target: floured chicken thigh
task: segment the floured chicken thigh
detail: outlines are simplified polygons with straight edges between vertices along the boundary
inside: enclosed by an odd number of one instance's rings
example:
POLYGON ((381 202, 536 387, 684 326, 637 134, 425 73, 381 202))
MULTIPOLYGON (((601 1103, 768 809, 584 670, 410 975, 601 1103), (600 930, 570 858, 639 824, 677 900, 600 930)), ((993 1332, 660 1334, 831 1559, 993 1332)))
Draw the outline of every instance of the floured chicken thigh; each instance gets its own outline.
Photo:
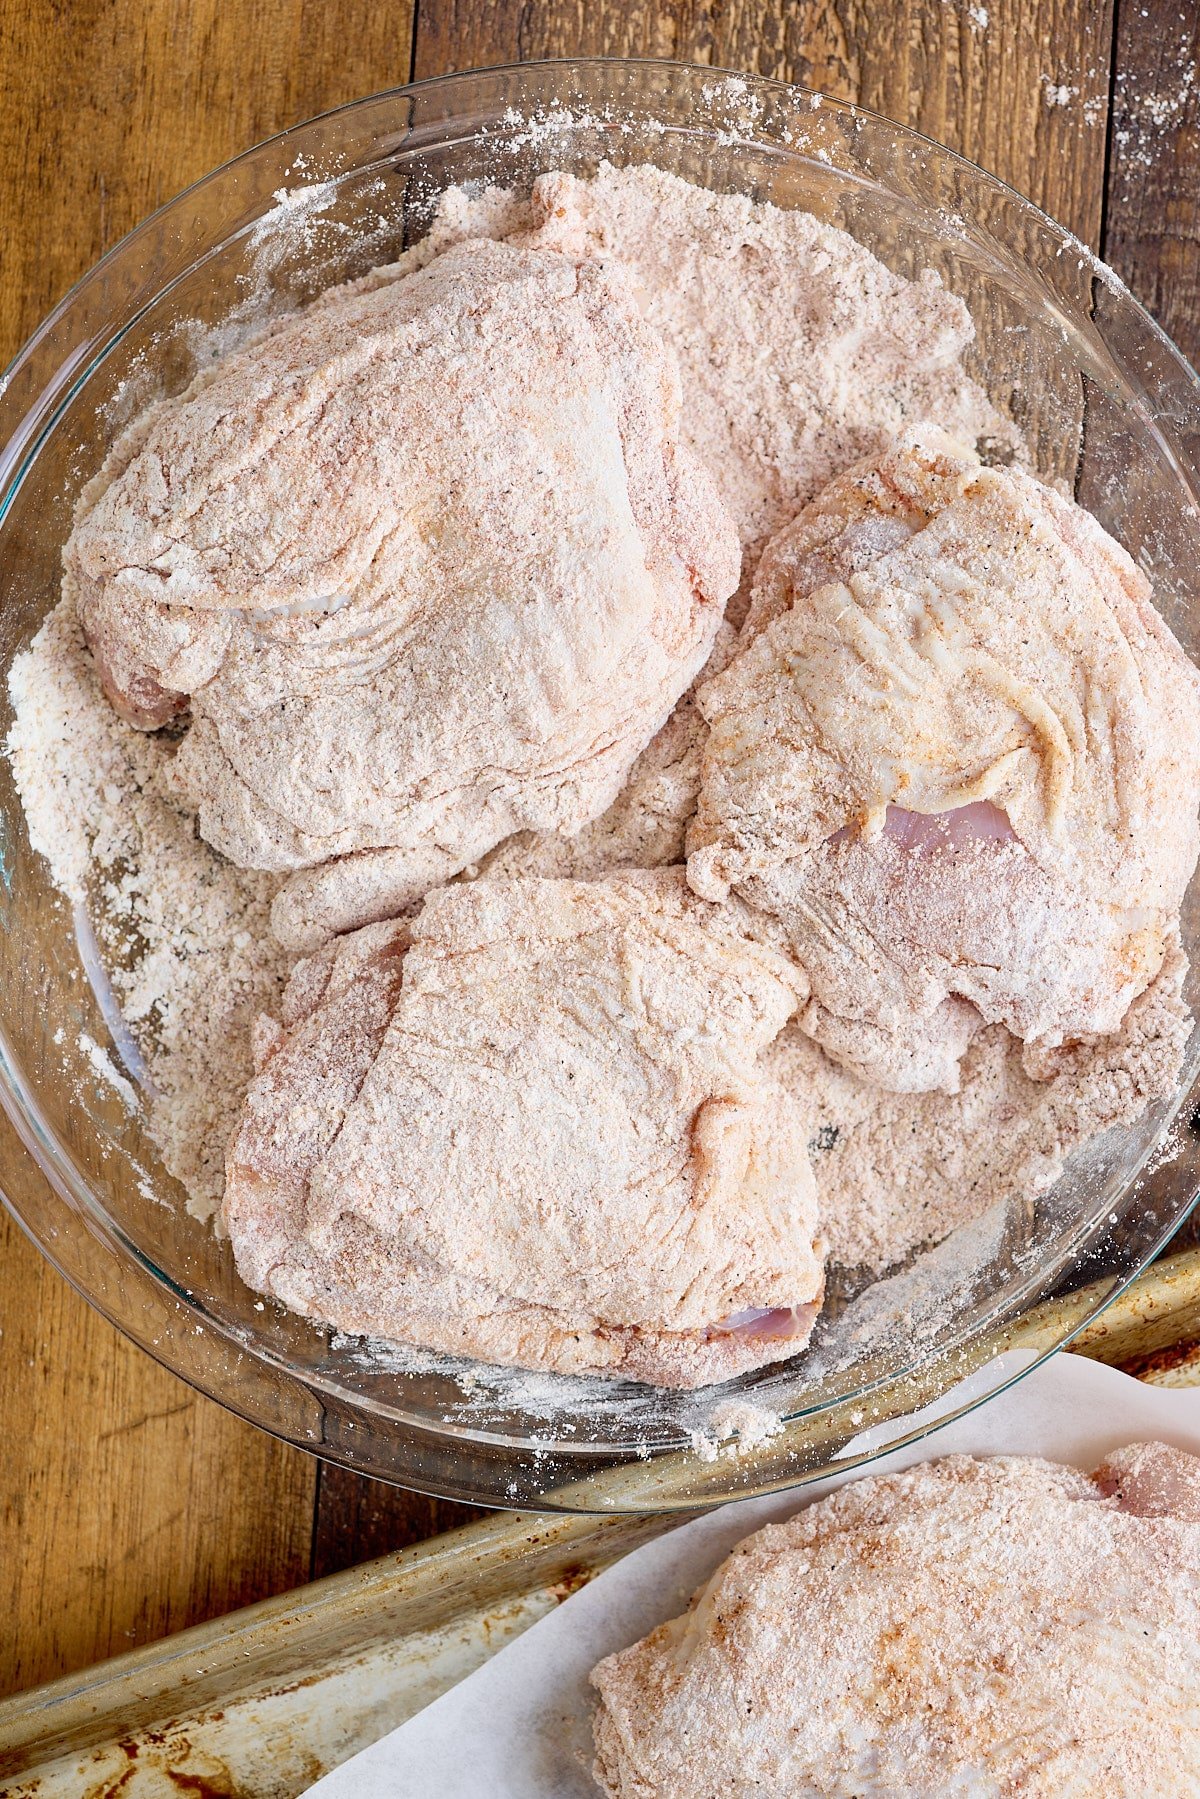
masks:
POLYGON ((334 931, 394 913, 519 829, 572 833, 611 804, 632 764, 705 661, 739 571, 737 535, 700 464, 678 441, 680 394, 675 361, 617 277, 557 253, 482 241, 460 243, 424 270, 335 292, 212 370, 133 428, 119 443, 66 548, 66 570, 110 698, 134 722, 154 728, 190 704, 191 724, 174 763, 175 788, 197 811, 202 835, 240 866, 297 873, 276 903, 275 928, 290 947, 311 947, 334 931))
POLYGON ((679 869, 590 882, 518 879, 456 885, 433 893, 412 922, 368 926, 298 965, 279 1026, 262 1027, 260 1069, 228 1153, 225 1217, 242 1277, 303 1313, 349 1329, 497 1362, 696 1386, 793 1353, 806 1341, 822 1294, 822 1262, 802 1111, 758 1065, 804 992, 789 958, 741 934, 741 907, 711 908, 690 894, 679 869))
POLYGON ((887 1088, 955 1090, 959 1060, 981 1021, 1003 1023, 1020 1038, 1045 1046, 1114 1029, 1160 967, 1200 845, 1200 678, 1154 608, 1145 576, 1091 516, 1024 473, 981 468, 973 454, 927 426, 845 476, 769 545, 760 567, 741 654, 697 696, 708 725, 698 810, 688 833, 688 877, 696 892, 717 901, 732 889, 783 923, 813 988, 801 1023, 837 1059, 887 1088))
POLYGON ((1116 1451, 1092 1476, 1038 1459, 949 1457, 894 1475, 863 1479, 744 1540, 693 1599, 689 1611, 596 1667, 595 1774, 608 1799, 759 1799, 763 1794, 867 1799, 978 1794, 993 1799, 1179 1799, 1200 1793, 1200 1459, 1158 1443, 1116 1451))
MULTIPOLYGON (((749 613, 740 633, 740 647, 789 604, 796 588, 810 589, 841 577, 905 539, 960 490, 976 463, 964 464, 958 442, 929 426, 905 434, 886 454, 857 465, 826 488, 787 535, 787 555, 768 555, 759 569, 749 613)), ((536 874, 587 878, 625 866, 667 866, 685 860, 687 827, 695 813, 708 728, 697 704, 698 688, 727 668, 739 646, 739 634, 726 619, 721 626, 704 670, 662 729, 634 763, 627 781, 608 811, 573 835, 523 832, 503 842, 481 865, 482 874, 536 874)))
POLYGON ((846 581, 890 551, 902 546, 964 492, 981 465, 976 453, 935 425, 924 421, 902 432, 878 453, 856 462, 828 483, 769 543, 757 567, 750 603, 741 631, 741 648, 750 643, 771 621, 827 584, 846 581))
POLYGON ((963 371, 962 358, 975 333, 968 309, 930 270, 913 281, 897 275, 853 237, 807 213, 711 190, 649 165, 618 167, 603 162, 587 180, 557 171, 540 175, 529 194, 453 189, 442 196, 430 234, 412 252, 426 258, 465 236, 502 236, 511 241, 596 258, 627 277, 646 316, 677 354, 687 399, 682 425, 685 441, 702 456, 737 524, 751 569, 764 542, 843 468, 882 447, 908 418, 934 416, 970 442, 987 437, 1008 455, 1019 449, 1019 434, 963 371))
MULTIPOLYGON (((486 876, 535 875, 590 879, 619 869, 661 867, 684 863, 687 828, 695 810, 700 781, 702 749, 708 729, 697 707, 695 685, 678 703, 670 718, 634 763, 625 785, 607 811, 573 835, 525 832, 513 835, 483 860, 478 872, 486 876)), ((724 620, 699 681, 711 678, 727 666, 737 646, 738 633, 724 620)))
POLYGON ((1068 1156, 1112 1126, 1133 1124, 1150 1104, 1174 1093, 1194 1023, 1181 991, 1187 963, 1176 943, 1148 988, 1132 1002, 1117 1032, 1049 1049, 1020 1043, 1001 1025, 984 1026, 975 1034, 962 1060, 957 1093, 887 1091, 836 1063, 795 1023, 788 1025, 764 1057, 764 1065, 808 1116, 807 1137, 830 1259, 843 1268, 878 1274, 1000 1205, 1022 1211, 1058 1181, 1068 1156))

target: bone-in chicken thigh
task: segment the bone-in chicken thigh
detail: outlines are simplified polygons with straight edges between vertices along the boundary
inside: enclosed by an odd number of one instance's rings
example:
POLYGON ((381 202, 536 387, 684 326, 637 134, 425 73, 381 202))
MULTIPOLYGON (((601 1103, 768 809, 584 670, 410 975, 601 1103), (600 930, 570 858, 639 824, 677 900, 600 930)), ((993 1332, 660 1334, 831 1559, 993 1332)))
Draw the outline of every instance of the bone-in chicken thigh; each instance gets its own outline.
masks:
POLYGON ((980 467, 974 455, 926 428, 844 477, 766 550, 740 654, 697 698, 708 724, 698 811, 688 833, 688 877, 696 892, 716 901, 732 889, 784 923, 813 989, 801 1023, 837 1059, 885 1087, 954 1090, 959 1060, 979 1023, 1002 1023, 1023 1040, 1048 1046, 1114 1029, 1160 967, 1200 845, 1200 679, 1153 606, 1146 577, 1088 513, 1024 473, 980 467))
POLYGON ((758 1064, 803 995, 789 958, 741 934, 744 907, 712 908, 691 895, 678 869, 581 882, 528 878, 461 884, 434 892, 411 923, 369 925, 298 965, 280 1023, 260 1028, 262 1063, 228 1154, 225 1218, 243 1278, 306 1314, 351 1329, 499 1362, 695 1386, 795 1352, 808 1336, 823 1289, 813 1179, 805 1151, 805 1113, 758 1064))
POLYGON ((428 268, 335 292, 235 355, 135 426, 119 443, 67 546, 66 567, 110 698, 133 721, 151 728, 189 707, 191 723, 174 763, 174 782, 209 842, 241 866, 297 873, 279 900, 276 928, 294 948, 398 910, 518 829, 572 832, 610 805, 632 764, 705 661, 740 569, 736 533, 701 466, 678 441, 680 394, 675 361, 617 277, 557 253, 477 241, 456 245, 428 268))
POLYGON ((974 1795, 997 1799, 1181 1799, 1200 1793, 1200 1459, 1160 1444, 1137 1444, 1112 1454, 1093 1476, 1037 1459, 951 1457, 897 1474, 858 1481, 741 1543, 681 1616, 597 1666, 596 1775, 608 1799, 777 1799, 974 1795))

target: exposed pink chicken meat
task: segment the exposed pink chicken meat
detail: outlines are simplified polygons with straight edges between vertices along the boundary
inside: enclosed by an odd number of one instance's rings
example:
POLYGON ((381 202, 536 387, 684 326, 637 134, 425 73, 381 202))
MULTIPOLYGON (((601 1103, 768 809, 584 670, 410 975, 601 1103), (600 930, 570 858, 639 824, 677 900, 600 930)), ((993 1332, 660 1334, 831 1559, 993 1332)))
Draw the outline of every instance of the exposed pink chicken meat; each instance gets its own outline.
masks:
POLYGON ((481 241, 458 244, 424 270, 333 292, 164 403, 120 440, 66 547, 66 567, 110 698, 131 720, 152 728, 187 706, 192 720, 174 763, 174 782, 210 842, 241 866, 299 872, 279 900, 276 928, 296 948, 399 909, 518 829, 572 833, 611 804, 634 761, 705 661, 740 568, 737 536, 702 467, 679 441, 680 391, 675 361, 617 276, 554 252, 481 241))
MULTIPOLYGON (((925 814, 893 805, 887 806, 882 834, 910 855, 919 856, 922 852, 934 853, 943 849, 963 849, 985 842, 1013 843, 1017 840, 1005 812, 988 801, 974 801, 946 812, 925 814)), ((851 828, 845 828, 845 837, 836 832, 830 842, 852 840, 858 834, 851 828)))
POLYGON ((890 1476, 863 1479, 741 1542, 681 1615, 596 1667, 595 1774, 608 1799, 759 1799, 765 1794, 870 1799, 978 1794, 993 1799, 1059 1799, 1068 1794, 1130 1799, 1200 1795, 1200 1459, 1158 1443, 1119 1450, 1091 1475, 1036 1459, 951 1457, 890 1476))
POLYGON ((824 1280, 803 1109, 758 1064, 804 994, 790 958, 744 935, 744 908, 712 908, 692 896, 679 869, 632 873, 590 883, 522 878, 436 890, 412 922, 368 926, 298 965, 279 1028, 262 1033, 266 1054, 228 1153, 225 1216, 240 1271, 250 1284, 338 1327, 507 1363, 695 1386, 794 1353, 812 1329, 824 1280))
POLYGON ((793 1342, 799 1346, 806 1342, 811 1332, 815 1314, 811 1306, 786 1308, 749 1308, 724 1318, 711 1328, 715 1332, 765 1341, 775 1339, 793 1342))
POLYGON ((955 1090, 958 1063, 974 1031, 986 1020, 1042 1046, 1113 1030, 1161 965, 1200 846, 1200 679, 1154 608, 1144 575, 1090 515, 1024 473, 980 468, 974 454, 921 426, 883 457, 849 472, 766 549, 740 655, 697 696, 711 731, 703 752, 700 805, 688 833, 688 877, 695 891, 715 901, 731 890, 782 922, 813 987, 801 1024, 837 1059, 887 1088, 955 1090))

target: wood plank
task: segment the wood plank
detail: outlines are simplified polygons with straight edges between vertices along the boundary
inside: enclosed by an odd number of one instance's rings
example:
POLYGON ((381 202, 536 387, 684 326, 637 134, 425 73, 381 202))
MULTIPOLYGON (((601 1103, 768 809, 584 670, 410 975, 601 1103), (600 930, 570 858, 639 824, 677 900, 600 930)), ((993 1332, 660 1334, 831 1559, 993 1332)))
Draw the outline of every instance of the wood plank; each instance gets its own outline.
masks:
POLYGON ((359 1476, 345 1469, 326 1462, 320 1466, 311 1577, 318 1578, 405 1547, 485 1516, 483 1509, 413 1493, 359 1476))
MULTIPOLYGON (((1125 0, 1118 10, 1113 87, 1114 96, 1102 253, 1195 366, 1200 356, 1200 78, 1200 11, 1163 0, 1125 0)), ((1200 1244, 1200 1214, 1194 1214, 1175 1239, 1174 1246, 1200 1244)), ((1170 1384, 1173 1377, 1162 1370, 1151 1377, 1170 1384)))
POLYGON ((745 70, 818 88, 919 128, 997 173, 1095 246, 1099 237, 1113 15, 1112 0, 1067 7, 1054 0, 896 0, 886 8, 867 0, 682 0, 676 7, 634 0, 420 0, 414 66, 420 77, 499 62, 579 55, 656 56, 745 70))
POLYGON ((0 0, 0 239, 6 247, 0 274, 0 351, 6 360, 64 290, 135 223, 200 175, 269 134, 335 105, 410 78, 412 0, 381 6, 360 0, 95 0, 0 0))
MULTIPOLYGON (((122 1339, 57 1277, 6 1218, 0 1228, 0 1396, 6 1439, 0 1479, 0 1691, 20 1688, 305 1580, 310 1566, 316 1465, 200 1398, 122 1339)), ((71 282, 142 216, 214 165, 277 129, 356 96, 409 78, 412 6, 353 0, 71 0, 0 0, 0 359, 6 360, 71 282)), ((0 1182, 10 1190, 37 1177, 7 1127, 0 1128, 0 1182)))
POLYGON ((1200 78, 1200 10, 1161 0, 1142 0, 1119 7, 1111 148, 1103 254, 1194 363, 1200 355, 1200 78))
MULTIPOLYGON (((282 1445, 198 1395, 118 1334, 52 1270, 5 1212, 0 1212, 0 1414, 5 1418, 5 1451, 0 1463, 0 1694, 24 1688, 297 1584, 308 1577, 316 1467, 311 1457, 282 1445)), ((0 1126, 0 1167, 9 1193, 40 1180, 5 1121, 0 1126)))

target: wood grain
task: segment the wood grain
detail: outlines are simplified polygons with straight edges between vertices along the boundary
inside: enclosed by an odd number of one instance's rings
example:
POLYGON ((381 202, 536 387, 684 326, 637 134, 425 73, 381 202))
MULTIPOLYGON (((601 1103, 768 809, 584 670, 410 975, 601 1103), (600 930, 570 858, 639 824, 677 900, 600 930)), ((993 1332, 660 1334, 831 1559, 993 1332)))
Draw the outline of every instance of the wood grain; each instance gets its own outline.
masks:
MULTIPOLYGON (((308 1577, 316 1464, 203 1399, 120 1335, 55 1273, 4 1212, 0 1212, 0 1412, 6 1423, 0 1471, 0 1693, 16 1691, 298 1583, 308 1577)), ((4 1120, 0 1125, 0 1160, 5 1188, 14 1195, 40 1179, 4 1120)))
MULTIPOLYGON (((200 1398, 126 1342, 68 1288, 6 1218, 0 1226, 0 1406, 6 1425, 0 1471, 0 1691, 20 1688, 305 1580, 310 1568, 316 1465, 200 1398)), ((141 217, 212 166, 275 130, 344 100, 409 78, 411 6, 245 0, 0 0, 0 359, 6 360, 70 283, 141 217)), ((0 1133, 0 1180, 10 1190, 36 1176, 6 1126, 0 1133)))
MULTIPOLYGON (((6 251, 0 271, 0 356, 7 356, 75 277, 136 220, 207 168, 273 130, 338 102, 409 78, 501 61, 584 54, 665 56, 804 82, 916 126, 996 171, 1093 244, 1100 240, 1114 17, 1111 0, 601 0, 420 0, 414 37, 410 4, 383 7, 359 0, 0 0, 0 219, 6 251)), ((248 1599, 424 1537, 471 1513, 324 1468, 318 1484, 314 1464, 238 1423, 160 1370, 79 1301, 7 1222, 0 1229, 0 1391, 9 1442, 0 1467, 0 1689, 22 1686, 248 1599)), ((1156 0, 1123 0, 1119 14, 1107 245, 1110 257, 1191 353, 1200 345, 1200 173, 1195 104, 1183 78, 1196 50, 1196 19, 1156 0)), ((0 1130, 0 1180, 37 1179, 4 1128, 0 1130)))
POLYGON ((815 87, 911 125, 963 152, 1029 196, 1094 246, 1099 238, 1113 21, 1112 0, 898 0, 886 6, 871 0, 687 0, 671 7, 648 0, 420 0, 413 67, 421 77, 497 62, 581 55, 658 56, 734 68, 815 87))
POLYGON ((424 1540, 485 1515, 483 1509, 411 1493, 360 1476, 330 1463, 320 1467, 317 1511, 312 1546, 312 1578, 318 1578, 424 1540))
POLYGON ((274 132, 334 105, 410 78, 411 0, 381 6, 357 0, 110 0, 0 0, 0 59, 5 103, 0 108, 0 239, 6 247, 0 274, 0 353, 6 359, 68 286, 137 221, 209 169, 274 132))
POLYGON ((1109 177, 1105 222, 1104 255, 1194 363, 1200 355, 1200 53, 1200 10, 1156 0, 1124 0, 1119 12, 1109 177))

